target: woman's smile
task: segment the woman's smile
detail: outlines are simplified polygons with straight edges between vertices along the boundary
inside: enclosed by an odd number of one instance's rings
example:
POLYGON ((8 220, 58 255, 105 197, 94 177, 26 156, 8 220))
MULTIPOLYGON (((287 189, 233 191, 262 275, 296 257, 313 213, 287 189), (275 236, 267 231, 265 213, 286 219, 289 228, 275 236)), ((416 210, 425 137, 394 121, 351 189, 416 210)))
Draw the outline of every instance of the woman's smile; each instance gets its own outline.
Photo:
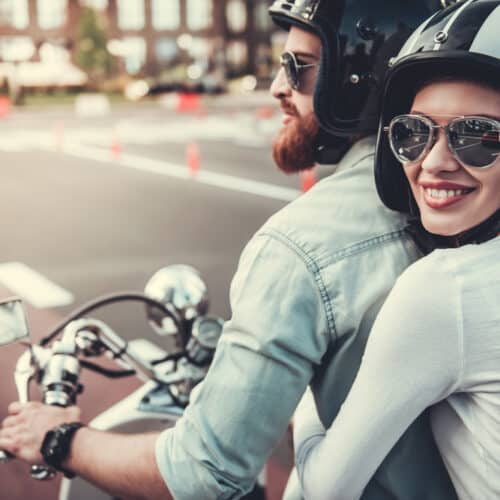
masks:
POLYGON ((424 201, 430 208, 438 210, 447 208, 464 200, 475 192, 475 188, 456 184, 448 182, 420 182, 421 194, 424 201))

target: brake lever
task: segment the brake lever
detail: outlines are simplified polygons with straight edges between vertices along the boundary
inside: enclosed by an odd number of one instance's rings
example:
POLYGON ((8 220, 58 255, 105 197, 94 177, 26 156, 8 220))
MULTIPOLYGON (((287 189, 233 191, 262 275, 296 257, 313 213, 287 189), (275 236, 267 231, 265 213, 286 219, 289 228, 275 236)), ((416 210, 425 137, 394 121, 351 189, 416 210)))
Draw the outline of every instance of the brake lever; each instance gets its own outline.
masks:
MULTIPOLYGON (((30 381, 36 373, 37 369, 33 361, 33 352, 31 347, 23 353, 18 360, 15 371, 14 376, 15 383, 18 394, 18 399, 20 403, 27 403, 29 400, 29 385, 30 381)), ((7 451, 0 450, 0 463, 5 463, 15 457, 7 451)))
MULTIPOLYGON (((14 375, 14 379, 18 395, 19 402, 23 404, 29 402, 29 385, 32 378, 37 374, 40 364, 44 357, 45 349, 35 345, 30 347, 20 357, 16 365, 16 369, 14 375)), ((32 465, 31 470, 31 474, 34 479, 42 480, 51 479, 55 474, 54 470, 45 466, 32 465)), ((5 463, 15 457, 6 451, 0 450, 0 463, 5 463)))

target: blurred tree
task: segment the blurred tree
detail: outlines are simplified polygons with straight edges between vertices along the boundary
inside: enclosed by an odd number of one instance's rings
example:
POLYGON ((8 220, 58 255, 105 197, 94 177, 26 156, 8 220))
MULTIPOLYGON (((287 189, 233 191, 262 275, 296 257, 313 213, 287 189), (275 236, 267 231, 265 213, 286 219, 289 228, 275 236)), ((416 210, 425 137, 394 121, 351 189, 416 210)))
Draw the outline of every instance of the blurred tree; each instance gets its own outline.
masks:
POLYGON ((102 24, 101 19, 96 11, 89 7, 83 7, 81 13, 78 23, 76 41, 75 62, 88 74, 91 84, 97 85, 102 82, 111 75, 113 64, 113 58, 107 48, 107 39, 106 32, 102 24))

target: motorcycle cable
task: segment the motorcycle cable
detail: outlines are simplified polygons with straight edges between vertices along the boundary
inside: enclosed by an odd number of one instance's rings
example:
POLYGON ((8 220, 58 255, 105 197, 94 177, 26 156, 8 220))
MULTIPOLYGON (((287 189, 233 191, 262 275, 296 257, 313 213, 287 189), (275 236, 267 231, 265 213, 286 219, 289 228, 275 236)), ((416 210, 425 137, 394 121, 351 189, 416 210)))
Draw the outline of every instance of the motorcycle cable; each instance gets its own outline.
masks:
POLYGON ((39 345, 44 347, 55 339, 62 329, 64 329, 68 324, 77 319, 94 310, 114 303, 126 301, 134 301, 143 302, 151 306, 156 307, 164 312, 173 321, 178 332, 184 343, 186 340, 186 334, 182 322, 174 308, 169 304, 165 304, 144 294, 135 292, 119 292, 99 297, 85 304, 78 309, 67 316, 48 333, 49 334, 40 340, 39 345))
POLYGON ((185 357, 186 357, 186 352, 188 352, 184 350, 182 351, 170 354, 167 355, 162 358, 155 360, 151 361, 150 364, 154 366, 170 361, 172 361, 176 362, 185 357))
POLYGON ((136 370, 117 370, 107 369, 101 366, 91 362, 84 360, 80 359, 79 362, 82 367, 89 370, 100 374, 109 378, 115 379, 129 377, 137 374, 136 370))
MULTIPOLYGON (((137 371, 133 370, 117 370, 107 369, 97 364, 84 360, 80 359, 80 363, 82 367, 87 369, 98 373, 109 378, 123 378, 135 375, 137 371)), ((184 351, 179 352, 167 355, 164 357, 150 362, 151 365, 154 366, 170 361, 176 362, 180 359, 186 356, 186 352, 184 351)))

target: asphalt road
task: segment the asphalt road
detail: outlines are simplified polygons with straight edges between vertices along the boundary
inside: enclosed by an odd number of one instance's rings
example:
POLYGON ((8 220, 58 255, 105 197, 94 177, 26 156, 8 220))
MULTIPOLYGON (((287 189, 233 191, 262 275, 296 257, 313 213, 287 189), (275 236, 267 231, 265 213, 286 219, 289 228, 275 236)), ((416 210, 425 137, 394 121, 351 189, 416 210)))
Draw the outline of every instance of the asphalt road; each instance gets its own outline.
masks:
MULTIPOLYGON (((1 239, 0 252, 0 289, 3 297, 12 293, 12 286, 2 281, 2 265, 18 261, 62 288, 74 299, 69 304, 51 307, 40 307, 30 302, 36 291, 29 280, 17 282, 18 288, 14 292, 27 300, 34 338, 39 338, 55 320, 78 305, 99 295, 119 290, 142 290, 150 276, 162 266, 179 263, 191 264, 200 271, 210 290, 211 312, 226 318, 230 315, 228 296, 229 285, 243 247, 258 227, 271 215, 300 193, 300 180, 296 177, 286 177, 274 167, 270 154, 271 139, 279 126, 280 117, 272 112, 272 103, 264 99, 249 106, 241 102, 213 101, 203 110, 193 113, 178 113, 174 110, 150 104, 114 108, 109 116, 77 117, 71 109, 19 111, 0 122, 0 162, 2 169, 0 188, 1 239), (188 144, 198 152, 199 170, 188 169, 186 155, 188 144)), ((110 308, 99 315, 126 339, 143 337, 162 343, 149 329, 142 305, 125 305, 110 308)), ((21 483, 26 471, 17 464, 8 464, 0 473, 0 498, 15 500, 31 497, 31 487, 21 483)), ((1 348, 0 353, 2 388, 0 395, 0 418, 4 415, 7 401, 14 396, 12 370, 18 351, 14 348, 1 348)), ((106 396, 89 396, 85 410, 88 418, 109 404, 106 396)), ((54 498, 54 486, 35 489, 37 498, 54 498)), ((113 384, 114 395, 110 400, 120 395, 113 384)))
MULTIPOLYGON (((193 265, 201 271, 209 287, 213 312, 225 317, 229 314, 228 287, 242 249, 253 233, 268 217, 296 195, 301 184, 297 177, 286 177, 274 167, 270 154, 270 144, 277 120, 257 120, 254 111, 227 110, 203 117, 175 113, 147 105, 144 109, 136 106, 117 111, 117 117, 76 119, 70 109, 65 117, 62 111, 44 122, 42 112, 24 113, 0 123, 0 154, 3 175, 0 185, 0 207, 3 215, 0 263, 16 261, 22 262, 72 293, 77 305, 102 293, 123 289, 141 289, 155 270, 168 264, 185 263, 193 265), (190 178, 186 157, 188 143, 195 143, 199 151, 199 171, 196 179, 190 178), (257 194, 247 192, 247 181, 258 181, 257 194), (286 188, 284 193, 271 193, 273 186, 286 188), (214 178, 214 174, 224 174, 223 178, 214 178), (154 170, 140 170, 143 166, 154 170)), ((134 335, 132 325, 140 331, 141 324, 130 320, 127 314, 120 314, 116 326, 124 336, 134 335)))

